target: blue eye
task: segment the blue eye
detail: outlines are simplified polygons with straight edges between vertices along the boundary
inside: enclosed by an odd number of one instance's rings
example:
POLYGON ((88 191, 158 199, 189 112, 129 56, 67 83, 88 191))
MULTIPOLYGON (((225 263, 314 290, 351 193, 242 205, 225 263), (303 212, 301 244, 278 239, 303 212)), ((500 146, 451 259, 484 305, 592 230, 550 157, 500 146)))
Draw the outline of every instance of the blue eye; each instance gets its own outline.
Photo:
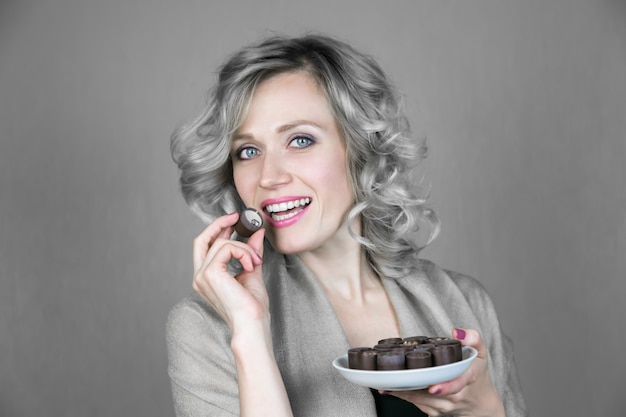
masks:
POLYGON ((257 149, 253 147, 243 147, 245 148, 240 148, 237 152, 237 158, 241 160, 245 160, 255 158, 258 154, 258 149, 257 149))
POLYGON ((314 144, 314 140, 311 138, 307 136, 297 136, 290 141, 290 145, 295 147, 298 148, 305 148, 310 146, 314 144))

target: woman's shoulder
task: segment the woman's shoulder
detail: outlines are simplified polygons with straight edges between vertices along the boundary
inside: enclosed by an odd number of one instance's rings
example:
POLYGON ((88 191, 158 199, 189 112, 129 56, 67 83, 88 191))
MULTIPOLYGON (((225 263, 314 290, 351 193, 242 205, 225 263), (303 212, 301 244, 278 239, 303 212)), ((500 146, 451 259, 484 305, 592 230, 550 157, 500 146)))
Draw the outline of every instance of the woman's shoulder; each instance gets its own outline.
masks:
POLYGON ((467 287, 478 287, 483 288, 482 284, 473 276, 460 272, 445 268, 432 261, 425 259, 419 259, 419 270, 432 280, 439 280, 443 278, 449 279, 460 285, 467 287))
POLYGON ((489 296, 485 287, 479 280, 472 276, 464 273, 444 268, 429 260, 420 259, 420 271, 430 285, 439 290, 448 292, 455 291, 459 291, 469 301, 473 301, 490 302, 489 296))

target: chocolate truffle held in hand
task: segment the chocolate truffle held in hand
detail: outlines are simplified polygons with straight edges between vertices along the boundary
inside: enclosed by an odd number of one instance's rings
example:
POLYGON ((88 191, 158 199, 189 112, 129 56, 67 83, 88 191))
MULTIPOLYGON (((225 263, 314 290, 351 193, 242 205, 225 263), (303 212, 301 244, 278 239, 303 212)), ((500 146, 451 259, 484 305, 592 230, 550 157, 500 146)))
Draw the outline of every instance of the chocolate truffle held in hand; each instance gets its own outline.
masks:
POLYGON ((235 226, 234 225, 236 234, 235 238, 248 238, 255 232, 260 229, 263 225, 263 218, 260 212, 253 208, 247 208, 240 213, 239 219, 235 226))

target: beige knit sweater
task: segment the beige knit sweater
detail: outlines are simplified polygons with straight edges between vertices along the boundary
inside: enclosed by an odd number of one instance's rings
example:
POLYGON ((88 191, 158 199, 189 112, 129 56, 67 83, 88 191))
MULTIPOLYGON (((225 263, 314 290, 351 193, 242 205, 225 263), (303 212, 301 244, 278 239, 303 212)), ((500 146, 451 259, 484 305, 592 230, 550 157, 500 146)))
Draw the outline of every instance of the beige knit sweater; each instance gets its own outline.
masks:
MULTIPOLYGON (((323 417, 327 416, 358 417, 376 417, 375 403, 369 389, 355 385, 343 379, 331 365, 333 359, 345 353, 350 347, 340 323, 323 291, 308 269, 295 256, 281 257, 278 261, 264 265, 264 274, 270 297, 273 340, 275 355, 296 417, 323 417)), ((420 273, 395 280, 382 279, 398 317, 402 337, 418 335, 450 335, 454 327, 472 328, 478 330, 489 348, 491 377, 503 399, 508 417, 526 416, 525 405, 518 380, 511 343, 501 332, 498 320, 490 298, 478 282, 467 276, 443 270, 430 262, 421 260, 420 273)), ((230 346, 230 330, 207 303, 194 294, 178 303, 170 312, 167 325, 169 372, 177 416, 239 416, 239 405, 235 365, 230 346)))

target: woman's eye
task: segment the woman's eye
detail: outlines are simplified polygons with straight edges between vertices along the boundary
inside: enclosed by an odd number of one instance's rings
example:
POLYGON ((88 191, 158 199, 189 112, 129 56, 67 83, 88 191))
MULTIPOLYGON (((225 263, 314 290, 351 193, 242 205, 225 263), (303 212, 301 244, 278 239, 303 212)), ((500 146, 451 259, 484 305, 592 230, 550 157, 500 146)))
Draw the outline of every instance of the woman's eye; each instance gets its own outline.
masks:
POLYGON ((315 141, 311 138, 306 136, 298 136, 291 140, 290 145, 293 146, 297 148, 305 148, 311 146, 314 142, 315 141))
POLYGON ((241 149, 240 149, 237 154, 238 159, 243 160, 251 159, 257 156, 258 154, 258 149, 251 147, 245 147, 241 149))

